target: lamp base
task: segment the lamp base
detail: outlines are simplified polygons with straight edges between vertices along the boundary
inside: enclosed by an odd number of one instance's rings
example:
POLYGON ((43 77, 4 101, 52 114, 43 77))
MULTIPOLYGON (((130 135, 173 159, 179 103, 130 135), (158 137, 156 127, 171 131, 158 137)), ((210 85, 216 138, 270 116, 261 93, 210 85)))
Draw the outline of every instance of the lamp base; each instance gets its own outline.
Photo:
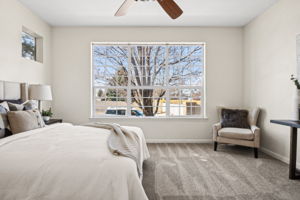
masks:
POLYGON ((42 104, 41 100, 38 100, 38 108, 41 113, 42 111, 42 104))

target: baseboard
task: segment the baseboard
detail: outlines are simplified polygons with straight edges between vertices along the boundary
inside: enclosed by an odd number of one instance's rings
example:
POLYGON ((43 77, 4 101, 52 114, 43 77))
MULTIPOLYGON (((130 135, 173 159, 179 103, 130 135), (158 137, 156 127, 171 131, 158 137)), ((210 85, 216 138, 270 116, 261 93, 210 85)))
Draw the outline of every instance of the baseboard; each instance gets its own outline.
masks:
POLYGON ((146 142, 149 143, 212 143, 212 139, 146 139, 146 142))
MULTIPOLYGON (((268 149, 264 148, 260 148, 261 151, 270 156, 283 162, 289 164, 289 158, 276 153, 268 149)), ((300 166, 300 162, 297 162, 297 167, 299 170, 300 166)))

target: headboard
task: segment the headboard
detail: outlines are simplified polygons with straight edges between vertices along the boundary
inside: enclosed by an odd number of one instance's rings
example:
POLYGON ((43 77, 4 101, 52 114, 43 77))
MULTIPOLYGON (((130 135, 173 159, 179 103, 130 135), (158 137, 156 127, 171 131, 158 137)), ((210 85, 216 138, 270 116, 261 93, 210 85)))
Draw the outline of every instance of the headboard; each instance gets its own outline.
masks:
POLYGON ((0 81, 0 102, 3 101, 20 101, 24 102, 28 100, 28 85, 27 83, 23 83, 4 81, 0 81))

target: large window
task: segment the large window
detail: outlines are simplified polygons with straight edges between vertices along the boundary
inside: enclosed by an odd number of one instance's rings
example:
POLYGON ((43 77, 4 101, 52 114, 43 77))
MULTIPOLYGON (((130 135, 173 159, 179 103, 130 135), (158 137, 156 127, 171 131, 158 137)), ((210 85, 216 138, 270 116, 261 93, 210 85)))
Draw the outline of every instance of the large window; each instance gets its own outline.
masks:
POLYGON ((201 43, 182 44, 178 43, 162 44, 164 43, 148 44, 143 43, 119 44, 92 43, 92 117, 205 117, 205 60, 205 45, 201 43))

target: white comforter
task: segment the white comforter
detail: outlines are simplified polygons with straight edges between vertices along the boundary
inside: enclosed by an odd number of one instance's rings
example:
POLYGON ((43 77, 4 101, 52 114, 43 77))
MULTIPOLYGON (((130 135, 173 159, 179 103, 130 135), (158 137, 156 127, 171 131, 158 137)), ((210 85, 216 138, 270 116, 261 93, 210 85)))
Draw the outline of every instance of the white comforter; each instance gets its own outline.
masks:
MULTIPOLYGON (((136 163, 129 158, 117 156, 113 155, 107 148, 107 139, 110 133, 108 130, 73 125, 64 123, 52 125, 44 128, 22 133, 0 140, 0 199, 3 200, 148 200, 138 176, 136 163)), ((136 127, 126 127, 137 132, 142 139, 144 139, 142 130, 136 127)), ((148 158, 149 154, 147 148, 142 148, 143 160, 148 158)))

